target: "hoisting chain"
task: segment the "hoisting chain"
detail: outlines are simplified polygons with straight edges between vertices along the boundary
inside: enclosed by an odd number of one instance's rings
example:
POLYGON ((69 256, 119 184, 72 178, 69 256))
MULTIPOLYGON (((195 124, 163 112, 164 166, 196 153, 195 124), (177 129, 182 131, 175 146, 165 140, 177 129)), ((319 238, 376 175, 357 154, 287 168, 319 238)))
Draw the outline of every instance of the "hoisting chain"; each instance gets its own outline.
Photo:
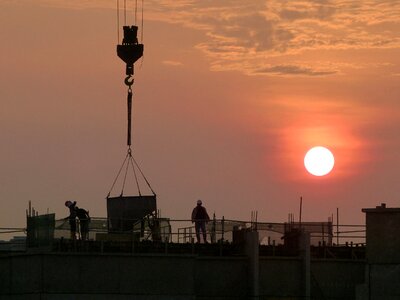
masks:
POLYGON ((127 144, 130 150, 131 142, 131 127, 132 121, 131 123, 132 115, 132 87, 134 80, 132 76, 130 75, 128 75, 125 79, 125 83, 128 87, 127 103, 128 117, 128 123, 127 140, 127 144))

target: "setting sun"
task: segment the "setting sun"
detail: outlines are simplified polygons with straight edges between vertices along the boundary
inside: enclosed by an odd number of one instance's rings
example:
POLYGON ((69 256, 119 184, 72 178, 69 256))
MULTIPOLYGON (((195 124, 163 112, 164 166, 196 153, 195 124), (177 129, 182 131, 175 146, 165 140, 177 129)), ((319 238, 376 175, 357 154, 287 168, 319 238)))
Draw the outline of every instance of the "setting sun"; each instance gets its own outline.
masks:
POLYGON ((318 146, 310 149, 306 154, 304 158, 304 164, 307 171, 311 174, 315 176, 322 176, 326 175, 331 172, 334 166, 334 157, 331 151, 324 147, 318 146))

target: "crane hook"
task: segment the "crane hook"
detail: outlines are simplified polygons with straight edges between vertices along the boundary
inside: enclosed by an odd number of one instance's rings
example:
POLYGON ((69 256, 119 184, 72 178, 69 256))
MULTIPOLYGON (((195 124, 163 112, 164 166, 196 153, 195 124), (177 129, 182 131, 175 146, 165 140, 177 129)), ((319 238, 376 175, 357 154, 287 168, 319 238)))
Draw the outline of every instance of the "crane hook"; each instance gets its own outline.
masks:
POLYGON ((131 75, 128 75, 125 79, 124 81, 127 86, 130 87, 133 85, 134 79, 131 75))

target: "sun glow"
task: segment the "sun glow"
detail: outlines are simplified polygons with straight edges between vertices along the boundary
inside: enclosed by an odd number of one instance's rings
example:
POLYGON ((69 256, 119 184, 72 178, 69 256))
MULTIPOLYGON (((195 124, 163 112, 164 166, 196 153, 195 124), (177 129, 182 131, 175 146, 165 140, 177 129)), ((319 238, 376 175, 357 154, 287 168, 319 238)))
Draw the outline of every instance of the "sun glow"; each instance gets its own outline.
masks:
POLYGON ((322 176, 326 175, 331 172, 334 166, 334 157, 331 151, 324 147, 318 146, 310 149, 306 154, 304 158, 304 164, 307 171, 311 174, 315 176, 322 176))

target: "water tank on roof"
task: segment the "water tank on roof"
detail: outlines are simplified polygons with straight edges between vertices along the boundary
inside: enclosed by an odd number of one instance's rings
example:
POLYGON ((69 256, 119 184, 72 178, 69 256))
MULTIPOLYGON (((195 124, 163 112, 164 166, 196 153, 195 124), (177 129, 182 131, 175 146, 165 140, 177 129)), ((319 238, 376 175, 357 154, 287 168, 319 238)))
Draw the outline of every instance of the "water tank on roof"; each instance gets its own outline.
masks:
POLYGON ((108 197, 107 200, 107 211, 109 226, 109 231, 118 232, 123 232, 132 231, 134 224, 148 215, 156 211, 156 195, 148 195, 144 196, 130 196, 108 197))

